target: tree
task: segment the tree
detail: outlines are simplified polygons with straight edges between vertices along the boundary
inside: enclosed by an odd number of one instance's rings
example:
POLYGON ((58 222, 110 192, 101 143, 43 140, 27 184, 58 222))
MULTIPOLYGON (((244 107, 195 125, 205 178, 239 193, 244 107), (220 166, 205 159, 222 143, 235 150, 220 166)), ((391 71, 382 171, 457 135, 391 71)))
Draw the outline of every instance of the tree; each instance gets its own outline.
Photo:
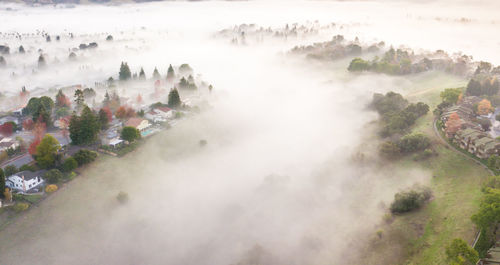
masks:
POLYGON ((85 100, 83 91, 81 89, 77 89, 76 91, 75 89, 74 98, 75 104, 76 104, 78 109, 81 109, 83 107, 85 100))
MULTIPOLYGON (((108 126, 108 122, 109 124, 110 119, 107 112, 104 108, 101 108, 99 111, 99 122, 102 130, 106 129, 108 126)), ((109 111, 109 108, 106 107, 108 111, 109 111)))
POLYGON ((0 126, 0 134, 4 136, 11 136, 13 133, 14 132, 13 125, 11 122, 7 122, 1 125, 0 126))
POLYGON ((492 106, 490 101, 486 99, 484 99, 479 102, 477 111, 479 115, 486 115, 488 114, 494 110, 492 106))
POLYGON ((55 106, 59 108, 65 107, 69 108, 71 107, 71 103, 69 99, 62 91, 63 90, 59 90, 57 95, 56 96, 55 106))
POLYGON ((90 144, 94 142, 101 127, 99 120, 99 118, 88 106, 84 106, 81 114, 79 117, 75 114, 73 114, 70 120, 69 130, 71 139, 73 144, 77 145, 86 144, 90 144))
POLYGON ((18 172, 19 171, 15 165, 9 165, 4 168, 5 177, 6 175, 7 177, 12 175, 18 172))
POLYGON ((0 67, 4 67, 8 64, 7 63, 4 57, 0 55, 0 67))
POLYGON ((143 68, 141 66, 141 69, 139 75, 139 79, 141 80, 145 80, 146 78, 145 73, 143 68))
POLYGON ((350 63, 348 67, 348 71, 355 72, 363 71, 367 71, 371 69, 371 66, 369 61, 366 61, 360 58, 354 58, 350 63))
POLYGON ((34 129, 34 123, 32 119, 28 119, 24 120, 22 125, 24 130, 30 131, 34 129))
MULTIPOLYGON (((0 191, 4 191, 5 189, 5 174, 2 168, 0 168, 0 191)), ((0 195, 1 198, 5 198, 5 196, 3 193, 1 194, 0 195)))
POLYGON ((167 74, 166 78, 168 82, 173 82, 173 81, 175 78, 175 73, 173 68, 171 64, 170 64, 168 68, 167 74))
POLYGON ((157 80, 161 78, 161 76, 157 68, 155 66, 153 74, 153 79, 157 80))
POLYGON ((55 166, 58 150, 60 149, 60 145, 56 138, 48 134, 47 133, 40 143, 36 148, 35 159, 40 167, 45 169, 50 168, 55 166))
POLYGON ((63 174, 57 169, 51 169, 44 174, 43 178, 49 183, 53 184, 57 183, 61 180, 63 179, 63 174))
POLYGON ((117 196, 118 197, 116 197, 119 202, 123 204, 127 202, 129 199, 129 197, 127 193, 123 191, 120 191, 117 196))
POLYGON ((126 119, 130 118, 135 116, 136 113, 135 112, 131 107, 124 106, 120 106, 116 112, 115 113, 116 118, 123 120, 126 119))
POLYGON ((102 103, 103 107, 109 107, 109 105, 111 101, 110 97, 108 92, 106 91, 103 102, 102 103))
POLYGON ((427 201, 431 198, 432 192, 429 188, 425 187, 418 186, 408 191, 403 191, 396 193, 393 201, 390 207, 391 212, 396 213, 403 213, 411 211, 419 208, 427 201))
POLYGON ((470 247, 468 245, 464 240, 458 238, 453 240, 451 244, 446 247, 446 253, 448 264, 457 265, 475 265, 479 259, 477 251, 470 247))
POLYGON ((97 153, 86 149, 82 149, 73 155, 73 157, 77 162, 79 166, 80 166, 93 162, 97 157, 97 153))
POLYGON ((450 138, 454 136, 457 131, 461 128, 462 122, 462 121, 459 116, 456 112, 455 112, 451 114, 445 124, 445 129, 446 135, 450 138))
POLYGON ((424 150, 425 149, 430 146, 430 139, 425 135, 421 133, 412 133, 406 135, 402 137, 398 145, 400 149, 403 153, 407 153, 424 150))
POLYGON ((395 143, 390 141, 386 141, 380 145, 379 150, 380 153, 383 157, 392 159, 397 157, 400 155, 400 151, 399 146, 395 143))
POLYGON ((133 127, 127 126, 122 129, 121 136, 122 139, 128 141, 128 142, 132 142, 137 139, 140 139, 141 135, 138 129, 137 129, 133 127))
POLYGON ((77 168, 78 167, 78 163, 73 157, 69 157, 63 162, 62 166, 62 170, 65 172, 70 172, 77 168))
POLYGON ((456 104, 457 103, 462 92, 462 89, 460 88, 448 88, 439 94, 442 99, 442 101, 447 102, 454 104, 456 104))
POLYGON ((181 64, 179 68, 179 73, 182 75, 192 74, 193 70, 189 65, 190 64, 181 64))
POLYGON ((175 108, 180 107, 181 103, 180 97, 177 89, 175 87, 169 92, 168 99, 168 106, 172 108, 175 108))
POLYGON ((119 80, 122 81, 126 81, 130 79, 131 77, 131 72, 129 67, 127 63, 122 62, 120 66, 119 75, 119 80))
POLYGON ((22 45, 18 47, 20 48, 18 49, 19 51, 19 53, 24 54, 25 52, 25 50, 23 46, 22 45))
POLYGON ((38 59, 38 67, 40 68, 44 68, 46 67, 46 63, 45 59, 43 55, 40 55, 38 59))
POLYGON ((12 202, 12 195, 11 191, 7 188, 5 188, 3 194, 4 199, 5 197, 5 201, 10 202, 12 202))

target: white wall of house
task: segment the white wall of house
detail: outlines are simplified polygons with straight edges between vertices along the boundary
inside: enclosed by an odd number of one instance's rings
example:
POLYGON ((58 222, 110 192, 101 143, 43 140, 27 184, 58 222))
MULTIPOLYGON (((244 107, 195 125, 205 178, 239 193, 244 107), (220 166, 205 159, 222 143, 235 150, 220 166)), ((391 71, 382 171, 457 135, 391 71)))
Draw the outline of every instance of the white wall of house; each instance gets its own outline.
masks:
POLYGON ((10 188, 14 190, 23 191, 28 191, 44 182, 44 181, 41 177, 37 177, 26 180, 23 179, 22 176, 17 175, 13 175, 7 178, 7 180, 6 185, 10 188))

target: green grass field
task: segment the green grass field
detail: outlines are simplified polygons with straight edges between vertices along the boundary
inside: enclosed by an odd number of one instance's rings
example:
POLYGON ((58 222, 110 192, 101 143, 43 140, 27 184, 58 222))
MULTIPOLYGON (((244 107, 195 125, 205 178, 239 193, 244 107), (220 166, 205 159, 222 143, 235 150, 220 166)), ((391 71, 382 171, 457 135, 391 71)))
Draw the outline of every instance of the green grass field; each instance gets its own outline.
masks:
POLYGON ((412 102, 422 101, 428 104, 431 109, 429 114, 419 119, 412 130, 422 132, 431 138, 437 155, 423 161, 414 161, 411 156, 404 157, 396 162, 396 167, 407 168, 420 168, 432 171, 432 178, 430 184, 434 197, 427 205, 418 211, 396 216, 390 224, 385 224, 380 227, 384 232, 384 237, 372 239, 372 254, 374 262, 385 261, 396 262, 400 264, 446 264, 445 247, 455 238, 462 238, 472 244, 477 231, 470 218, 478 208, 481 195, 480 188, 481 182, 490 175, 485 169, 459 154, 442 143, 435 135, 433 129, 433 116, 432 111, 441 100, 438 94, 446 88, 464 86, 466 81, 450 75, 439 73, 429 73, 420 76, 410 77, 411 86, 406 88, 402 94, 412 102), (384 255, 391 257, 387 259, 379 257, 384 255))

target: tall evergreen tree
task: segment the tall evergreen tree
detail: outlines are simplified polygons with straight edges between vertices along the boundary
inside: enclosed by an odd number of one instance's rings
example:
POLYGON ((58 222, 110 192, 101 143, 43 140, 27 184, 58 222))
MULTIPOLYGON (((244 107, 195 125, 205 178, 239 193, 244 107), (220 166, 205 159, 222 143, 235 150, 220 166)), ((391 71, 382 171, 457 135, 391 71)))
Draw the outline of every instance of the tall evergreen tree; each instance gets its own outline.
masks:
POLYGON ((70 121, 69 132, 70 130, 70 137, 74 145, 89 144, 94 142, 101 127, 100 125, 99 118, 89 107, 85 105, 79 118, 75 112, 70 121))
POLYGON ((0 198, 4 198, 5 184, 5 174, 2 168, 0 168, 0 198))
POLYGON ((109 106, 110 101, 110 97, 107 91, 106 91, 102 105, 103 105, 103 107, 109 106))
POLYGON ((104 109, 100 109, 99 114, 99 121, 101 129, 105 130, 108 126, 109 120, 108 121, 108 116, 105 110, 104 109))
POLYGON ((81 89, 77 89, 76 91, 75 89, 74 100, 76 104, 78 109, 81 109, 83 107, 84 103, 84 94, 82 90, 81 89))
POLYGON ((139 79, 141 80, 145 80, 146 78, 145 73, 142 67, 141 68, 139 75, 139 79))
POLYGON ((44 68, 46 67, 46 63, 45 59, 43 55, 40 55, 38 59, 38 67, 40 68, 44 68))
POLYGON ((21 46, 23 45, 19 46, 19 53, 24 54, 25 52, 25 50, 23 46, 21 46))
POLYGON ((161 77, 159 72, 157 68, 155 67, 153 74, 153 78, 156 80, 160 79, 161 77))
POLYGON ((175 73, 173 68, 171 64, 170 63, 167 73, 167 78, 166 76, 167 81, 172 82, 174 81, 175 77, 175 73))
POLYGON ((131 77, 131 72, 129 67, 127 63, 122 62, 120 67, 119 74, 119 80, 124 81, 129 80, 131 77))
POLYGON ((7 65, 6 62, 5 58, 4 57, 0 55, 0 67, 5 67, 7 65))
POLYGON ((168 98, 168 106, 174 108, 176 108, 180 106, 181 104, 181 102, 179 94, 177 88, 174 87, 169 93, 168 98))

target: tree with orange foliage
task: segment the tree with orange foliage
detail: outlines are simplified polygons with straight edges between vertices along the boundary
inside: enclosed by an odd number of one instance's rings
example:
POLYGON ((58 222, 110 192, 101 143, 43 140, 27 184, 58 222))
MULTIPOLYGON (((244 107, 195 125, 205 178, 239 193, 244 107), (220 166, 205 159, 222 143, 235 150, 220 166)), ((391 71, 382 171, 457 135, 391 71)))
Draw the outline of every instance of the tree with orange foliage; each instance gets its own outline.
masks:
POLYGON ((143 101, 142 97, 139 93, 136 99, 137 103, 139 103, 139 104, 143 102, 143 101))
POLYGON ((46 131, 46 127, 45 123, 41 122, 37 122, 36 124, 35 122, 34 128, 32 132, 34 136, 34 140, 31 143, 28 150, 31 155, 37 154, 36 153, 36 149, 37 147, 40 143, 46 131))
POLYGON ((32 119, 27 119, 25 120, 24 120, 22 125, 24 130, 30 131, 34 129, 34 125, 35 125, 32 119))
POLYGON ((63 90, 59 90, 58 94, 56 96, 56 100, 55 105, 60 108, 63 107, 71 107, 71 102, 69 98, 61 91, 63 90))
POLYGON ((121 105, 115 113, 115 116, 120 119, 125 119, 129 118, 134 117, 136 113, 135 112, 131 107, 122 106, 121 105))
POLYGON ((462 121, 459 116, 456 112, 453 112, 449 117, 446 123, 445 124, 445 130, 447 137, 452 138, 455 134, 460 128, 462 124, 462 121))
POLYGON ((493 111, 494 110, 492 106, 490 101, 486 99, 484 99, 480 101, 477 108, 477 113, 480 115, 486 115, 493 111))
POLYGON ((4 136, 11 136, 13 134, 14 126, 13 128, 13 123, 9 122, 3 123, 5 124, 0 125, 0 134, 4 136))

